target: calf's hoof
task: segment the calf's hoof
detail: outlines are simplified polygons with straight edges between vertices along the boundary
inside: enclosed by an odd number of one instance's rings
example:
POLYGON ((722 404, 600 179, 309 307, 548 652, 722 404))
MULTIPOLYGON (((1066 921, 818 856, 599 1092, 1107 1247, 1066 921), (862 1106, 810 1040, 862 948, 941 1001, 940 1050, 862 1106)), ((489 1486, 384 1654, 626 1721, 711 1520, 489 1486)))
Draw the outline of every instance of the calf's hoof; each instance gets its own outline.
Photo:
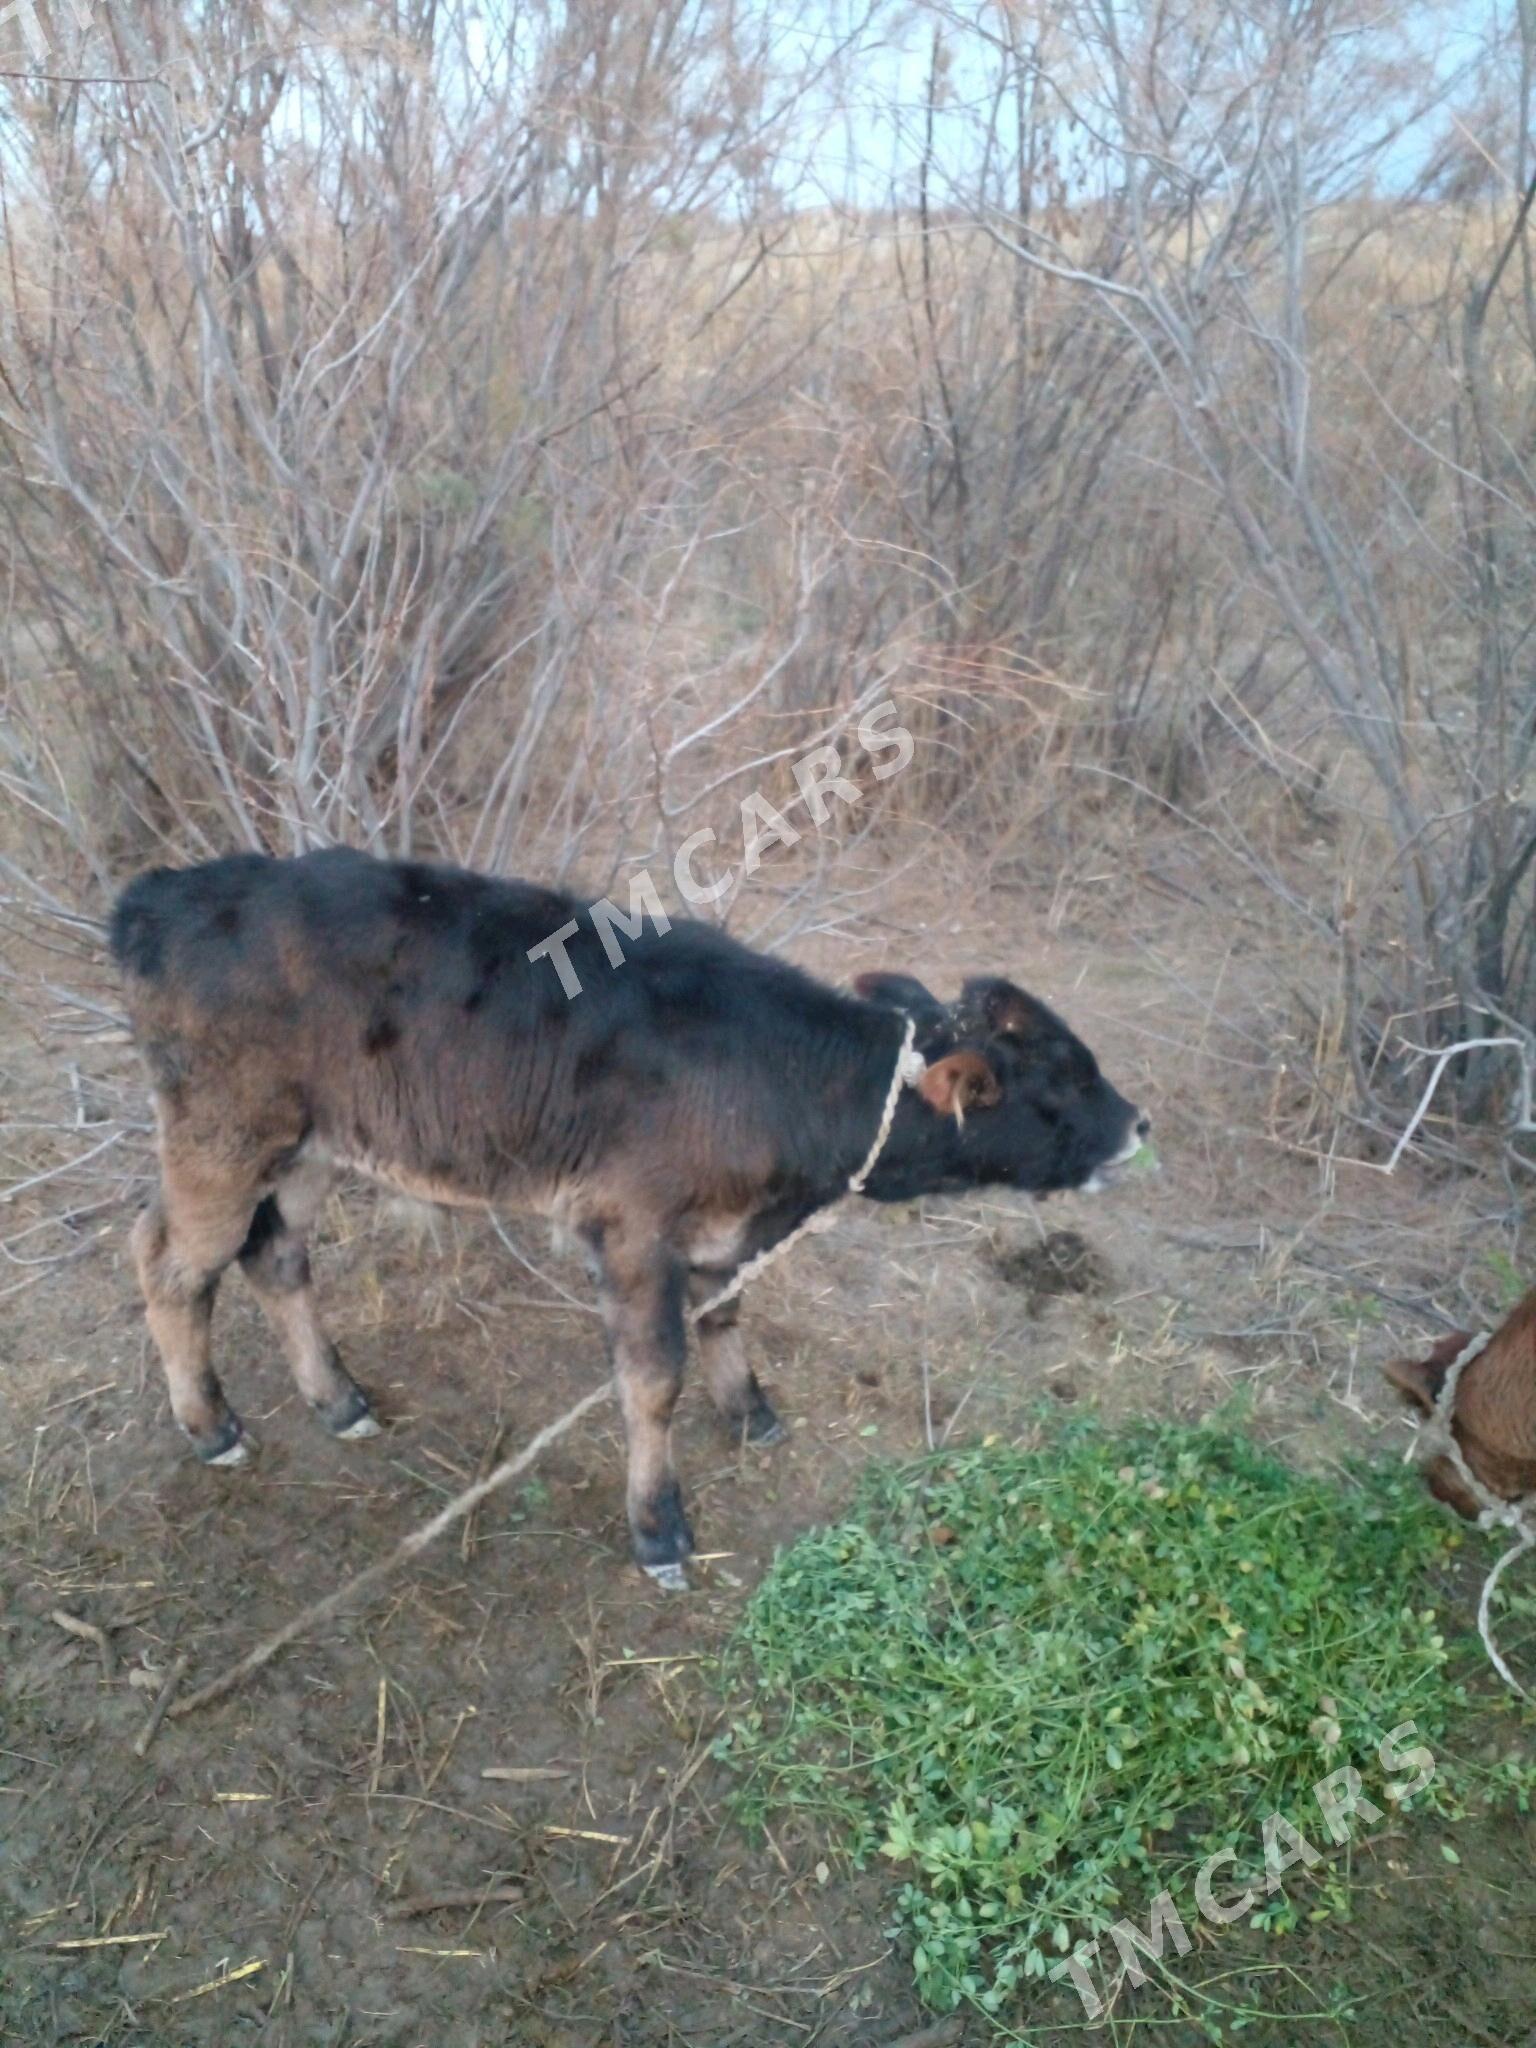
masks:
POLYGON ((684 1566, 694 1547, 693 1533, 682 1503, 680 1487, 675 1480, 659 1491, 631 1521, 634 1557, 644 1572, 666 1591, 688 1591, 688 1583, 684 1566))
POLYGON ((770 1404, 765 1399, 746 1419, 744 1433, 747 1442, 762 1449, 781 1443, 787 1434, 784 1424, 770 1404))
POLYGON ((641 1566, 645 1573, 662 1591, 670 1593, 685 1593, 691 1590, 686 1570, 680 1562, 641 1566))
POLYGON ((212 1434, 201 1437, 187 1431, 199 1459, 205 1465, 222 1469, 238 1468, 250 1463, 255 1451, 255 1443, 245 1430, 238 1416, 230 1412, 212 1434))
POLYGON ((353 1442, 379 1436, 382 1427, 363 1388, 353 1384, 336 1402, 315 1404, 316 1411, 329 1434, 339 1441, 353 1442))
POLYGON ((754 1387, 751 1403, 742 1414, 726 1416, 725 1421, 734 1439, 761 1448, 768 1448, 782 1441, 786 1435, 786 1430, 775 1409, 760 1389, 754 1387))

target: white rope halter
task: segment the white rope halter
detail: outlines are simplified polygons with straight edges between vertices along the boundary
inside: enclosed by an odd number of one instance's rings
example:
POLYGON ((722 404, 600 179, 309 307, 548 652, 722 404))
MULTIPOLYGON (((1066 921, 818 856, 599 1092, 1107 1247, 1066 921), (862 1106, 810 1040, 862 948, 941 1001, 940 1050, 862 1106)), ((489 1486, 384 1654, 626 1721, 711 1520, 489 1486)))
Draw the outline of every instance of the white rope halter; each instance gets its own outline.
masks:
POLYGON ((1532 1696, 1514 1675, 1497 1646, 1492 1633, 1491 1599, 1505 1568, 1536 1543, 1536 1528, 1531 1519, 1536 1497, 1529 1495, 1509 1500, 1494 1494, 1470 1468, 1453 1427, 1455 1399, 1463 1371, 1488 1347, 1492 1334, 1486 1331, 1471 1339, 1449 1367, 1430 1412, 1420 1423, 1404 1457, 1423 1464, 1439 1454, 1448 1457, 1460 1481, 1478 1504, 1477 1526, 1483 1529, 1505 1528, 1514 1532, 1517 1540, 1492 1568, 1484 1583, 1478 1610, 1479 1633, 1492 1665, 1510 1688, 1529 1701, 1532 1696))
MULTIPOLYGON (((837 1198, 862 1191, 882 1154, 894 1124, 902 1088, 917 1086, 926 1071, 926 1059, 914 1050, 916 1021, 909 1018, 884 1102, 879 1126, 866 1156, 837 1198)), ((750 1280, 771 1265, 805 1235, 828 1228, 833 1218, 830 1205, 814 1211, 784 1237, 741 1265, 725 1286, 691 1314, 695 1323, 733 1299, 750 1280)))

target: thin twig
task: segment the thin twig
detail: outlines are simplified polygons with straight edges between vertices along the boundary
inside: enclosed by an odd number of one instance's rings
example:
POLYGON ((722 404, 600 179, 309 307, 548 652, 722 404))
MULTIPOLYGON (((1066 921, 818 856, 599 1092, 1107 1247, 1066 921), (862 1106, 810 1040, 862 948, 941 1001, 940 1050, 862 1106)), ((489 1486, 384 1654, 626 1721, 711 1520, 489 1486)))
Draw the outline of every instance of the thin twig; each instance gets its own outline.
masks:
POLYGON ((82 1154, 7 1186, 0 1194, 0 1206, 7 1205, 23 1193, 60 1177, 81 1167, 121 1142, 124 1134, 121 1130, 115 1130, 105 1138, 82 1154))
POLYGON ((181 1655, 171 1665, 143 1728, 133 1744, 134 1754, 141 1759, 145 1756, 165 1717, 177 1690, 188 1669, 188 1659, 181 1655))
POLYGON ((1522 1040, 1508 1036, 1495 1036, 1465 1040, 1446 1048, 1439 1053, 1425 1089, 1411 1119, 1398 1139, 1388 1160, 1379 1170, 1388 1175, 1392 1173, 1428 1110, 1445 1069, 1450 1060, 1464 1053, 1479 1049, 1510 1048, 1521 1054, 1523 1067, 1528 1048, 1522 1040))
POLYGON ((511 1884, 493 1887, 469 1887, 398 1899, 391 1902, 384 1908, 384 1918, 398 1920, 418 1917, 442 1910, 476 1908, 492 1904, 513 1904, 521 1902, 525 1895, 525 1887, 511 1884))
POLYGON ((964 2028, 963 2018, 950 2016, 916 2032, 906 2034, 886 2044, 886 2048, 952 2048, 960 2041, 964 2028))
MULTIPOLYGON (((560 1297, 560 1302, 584 1314, 596 1316, 601 1312, 590 1302, 584 1301, 539 1267, 523 1253, 506 1230, 499 1216, 492 1211, 489 1215, 492 1230, 504 1247, 525 1270, 560 1297)), ((558 1304, 546 1303, 533 1305, 552 1307, 558 1304)))
POLYGON ((99 1626, 72 1615, 61 1609, 53 1609, 50 1618, 57 1626, 74 1636, 91 1643, 96 1647, 101 1661, 104 1680, 110 1681, 115 1677, 117 1665, 115 1650, 106 1632, 99 1626))
POLYGON ((525 1448, 449 1502, 436 1516, 406 1536, 386 1555, 323 1598, 309 1606, 217 1678, 171 1707, 170 1716, 176 1720, 209 1704, 239 1686, 299 1636, 331 1617, 361 1594, 373 1588, 462 1519, 485 1498, 521 1474, 589 1412, 612 1397, 614 1387, 607 1383, 594 1389, 531 1439, 525 1448))

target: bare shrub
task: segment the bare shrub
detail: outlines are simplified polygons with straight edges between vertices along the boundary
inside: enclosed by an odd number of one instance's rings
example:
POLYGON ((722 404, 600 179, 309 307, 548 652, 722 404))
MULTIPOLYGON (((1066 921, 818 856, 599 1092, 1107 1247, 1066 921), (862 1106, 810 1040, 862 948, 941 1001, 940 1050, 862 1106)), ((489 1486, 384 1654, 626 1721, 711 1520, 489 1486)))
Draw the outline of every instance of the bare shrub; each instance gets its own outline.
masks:
MULTIPOLYGON (((563 872, 643 774, 647 725, 677 699, 721 713, 713 676, 673 668, 717 533, 774 514, 725 443, 754 424, 755 389, 776 372, 758 292, 749 323, 731 313, 770 254, 771 206, 752 205, 758 171, 807 81, 778 77, 755 29, 727 9, 661 0, 640 9, 520 12, 514 21, 428 5, 313 37, 299 15, 233 0, 212 11, 113 9, 80 61, 100 79, 77 88, 12 76, 10 142, 0 163, 12 249, 5 299, 9 370, 0 409, 12 558, 8 719, 17 792, 62 833, 93 884, 166 846, 185 854, 243 845, 292 850, 338 838, 402 851, 422 842, 501 869, 519 859, 563 872)), ((784 673, 820 577, 809 505, 787 594, 751 635, 784 673)))
POLYGON ((1434 10, 1382 15, 1344 0, 884 12, 792 17, 698 0, 483 12, 463 4, 309 16, 256 0, 144 10, 105 0, 88 32, 6 73, 0 156, 0 510, 10 543, 0 700, 1 855, 12 967, 50 1039, 111 1025, 93 922, 123 871, 152 858, 345 841, 608 886, 707 830, 730 861, 741 797, 758 788, 803 827, 795 759, 829 742, 865 798, 768 857, 758 892, 726 891, 713 910, 769 944, 837 924, 943 839, 989 871, 1065 876, 1084 847, 1126 862, 1183 836, 1284 925, 1296 1054, 1271 1123, 1293 1143, 1392 1156, 1441 1054, 1454 1045, 1413 1145, 1460 1157, 1477 1122, 1520 1116, 1536 1012, 1536 612, 1530 422, 1535 328, 1530 10, 1496 4, 1486 42, 1458 64, 1433 49, 1434 10), (884 187, 813 205, 819 136, 848 96, 879 102, 895 142, 884 187), (894 697, 919 746, 910 772, 882 784, 852 736, 861 716, 894 697))
MULTIPOLYGON (((1391 1132, 1416 1096, 1425 1057, 1461 1045, 1444 1076, 1441 1105, 1473 1119, 1519 1104, 1528 1087, 1536 997, 1536 814, 1528 788, 1536 723, 1528 649, 1536 623, 1529 424, 1536 346, 1529 121, 1505 122, 1481 178, 1466 178, 1465 122, 1443 121, 1458 146, 1433 145, 1438 111, 1464 91, 1476 104, 1498 72, 1530 111, 1530 11, 1511 11, 1472 81, 1427 60, 1426 20, 1368 18, 1347 0, 1251 9, 1213 0, 1171 11, 1065 0, 1023 31, 1011 15, 986 58, 988 123, 1006 138, 950 195, 1022 276, 1019 355, 1036 294, 1075 294, 1078 317, 1059 316, 1077 362, 1093 360, 1080 338, 1111 335, 1112 484, 1132 483, 1145 531, 1115 521, 1101 538, 1125 572, 1118 640, 1100 630, 1094 667, 1113 704, 1111 765, 1169 809, 1190 814, 1334 949, 1345 967, 1336 1035, 1350 1081, 1335 1107, 1368 1130, 1391 1132), (1325 902, 1252 839, 1254 768, 1319 808, 1367 816, 1372 827, 1325 902), (1076 137, 1076 203, 1064 207, 1037 140, 1042 102, 1048 138, 1076 137), (1183 646, 1196 686, 1159 707, 1154 681, 1183 646), (1112 649, 1126 664, 1111 682, 1097 666, 1112 649)), ((950 15, 954 35, 975 39, 976 22, 950 15)), ((1094 468, 1080 447, 1068 474, 1094 468)))

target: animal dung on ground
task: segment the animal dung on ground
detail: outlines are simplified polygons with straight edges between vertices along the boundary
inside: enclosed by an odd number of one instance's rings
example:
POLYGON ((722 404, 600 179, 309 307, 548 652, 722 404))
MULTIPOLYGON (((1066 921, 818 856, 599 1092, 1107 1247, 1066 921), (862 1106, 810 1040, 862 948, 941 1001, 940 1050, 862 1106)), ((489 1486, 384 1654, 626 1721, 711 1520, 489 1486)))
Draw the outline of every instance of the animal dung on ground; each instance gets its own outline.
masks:
POLYGON ((999 1276, 1008 1284, 1026 1291, 1030 1315, 1038 1315, 1049 1300, 1066 1296, 1091 1297, 1105 1294, 1112 1278, 1107 1262, 1076 1230, 1064 1229, 1049 1233, 1042 1241, 995 1247, 994 1262, 999 1276))

